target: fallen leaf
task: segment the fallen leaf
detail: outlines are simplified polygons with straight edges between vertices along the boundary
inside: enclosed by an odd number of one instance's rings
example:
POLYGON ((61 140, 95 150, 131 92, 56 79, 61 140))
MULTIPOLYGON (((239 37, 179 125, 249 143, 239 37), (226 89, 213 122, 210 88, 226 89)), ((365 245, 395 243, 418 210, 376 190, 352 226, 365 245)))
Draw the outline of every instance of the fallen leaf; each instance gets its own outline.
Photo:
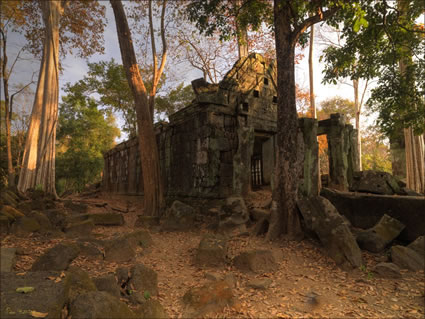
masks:
POLYGON ((47 313, 43 313, 35 311, 31 311, 31 313, 30 313, 32 317, 39 318, 44 318, 49 314, 47 313))

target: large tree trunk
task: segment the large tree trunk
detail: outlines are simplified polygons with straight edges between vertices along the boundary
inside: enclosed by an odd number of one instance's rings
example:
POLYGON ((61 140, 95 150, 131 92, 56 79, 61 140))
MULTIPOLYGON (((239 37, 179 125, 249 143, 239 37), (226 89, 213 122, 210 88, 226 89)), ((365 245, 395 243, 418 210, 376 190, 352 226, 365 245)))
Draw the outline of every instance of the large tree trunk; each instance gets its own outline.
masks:
POLYGON ((64 8, 63 1, 41 1, 42 10, 45 27, 45 36, 41 63, 37 88, 27 136, 23 157, 23 161, 18 184, 18 190, 24 192, 28 189, 41 185, 46 193, 51 194, 57 197, 55 187, 55 151, 56 129, 58 113, 59 79, 59 24, 64 8))
POLYGON ((121 54, 128 82, 134 96, 137 119, 139 142, 139 147, 143 179, 144 191, 144 209, 146 215, 155 216, 160 216, 163 205, 163 195, 160 174, 159 156, 153 124, 149 108, 149 104, 147 92, 141 77, 134 50, 133 44, 124 9, 120 0, 110 0, 114 13, 118 36, 121 54))
POLYGON ((317 118, 315 101, 314 84, 313 62, 313 58, 314 38, 314 26, 313 24, 310 28, 310 33, 309 52, 309 56, 308 60, 309 68, 309 75, 310 95, 310 109, 311 117, 313 118, 317 118))
MULTIPOLYGON (((240 25, 237 20, 237 17, 235 17, 236 21, 237 36, 238 54, 238 58, 240 59, 244 57, 247 57, 249 53, 248 44, 248 36, 247 29, 245 28, 241 28, 240 25)), ((235 5, 237 11, 242 5, 242 0, 236 0, 235 5)))
POLYGON ((357 131, 357 146, 359 157, 359 167, 355 169, 357 170, 362 171, 362 163, 361 142, 360 121, 361 109, 361 105, 359 99, 359 80, 354 78, 353 82, 354 96, 354 101, 356 113, 355 118, 355 127, 357 131))
POLYGON ((290 18, 288 5, 281 1, 275 0, 274 11, 274 15, 277 61, 277 94, 278 98, 277 105, 277 155, 275 167, 275 185, 272 196, 273 200, 270 225, 267 235, 267 239, 271 240, 275 239, 282 234, 287 234, 291 236, 298 236, 301 232, 300 220, 296 205, 300 167, 297 154, 298 147, 297 143, 298 127, 298 121, 296 108, 295 85, 295 67, 294 63, 295 51, 295 41, 291 32, 290 18))

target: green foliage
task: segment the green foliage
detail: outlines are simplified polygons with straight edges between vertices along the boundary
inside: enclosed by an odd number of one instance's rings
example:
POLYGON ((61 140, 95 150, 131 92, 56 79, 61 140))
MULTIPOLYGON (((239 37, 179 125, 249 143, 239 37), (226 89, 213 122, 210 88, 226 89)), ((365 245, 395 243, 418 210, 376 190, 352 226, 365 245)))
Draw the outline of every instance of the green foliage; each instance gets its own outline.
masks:
POLYGON ((150 292, 149 294, 149 291, 144 291, 144 297, 147 301, 148 300, 151 298, 150 292))
POLYGON ((384 171, 392 173, 392 169, 390 153, 389 146, 384 143, 384 135, 379 132, 379 128, 375 126, 376 127, 369 127, 363 132, 362 141, 362 166, 363 170, 375 170, 384 171))
POLYGON ((66 190, 80 191, 84 188, 86 184, 96 182, 100 180, 100 175, 103 168, 103 153, 113 147, 115 138, 120 135, 120 130, 116 127, 114 118, 110 110, 100 110, 97 103, 93 99, 85 97, 81 92, 81 88, 78 82, 74 87, 68 86, 67 89, 68 95, 63 97, 63 101, 60 105, 59 124, 57 135, 56 175, 59 182, 57 186, 66 190))
POLYGON ((180 83, 175 89, 171 90, 167 95, 163 96, 157 96, 155 100, 155 106, 157 113, 164 113, 167 117, 177 111, 189 105, 195 97, 193 90, 191 85, 184 86, 184 82, 180 83))
MULTIPOLYGON (((425 71, 424 56, 425 52, 424 29, 415 22, 423 12, 423 2, 416 0, 395 2, 381 1, 361 1, 361 8, 351 12, 346 10, 340 17, 338 21, 343 23, 341 31, 341 39, 345 42, 342 47, 328 47, 322 57, 325 63, 324 76, 324 83, 336 83, 337 79, 345 78, 356 79, 378 79, 378 83, 367 103, 370 108, 378 113, 378 123, 383 131, 389 136, 403 127, 413 127, 417 135, 425 131, 425 79, 423 75, 425 71), (407 68, 400 73, 400 60, 404 63, 407 68), (401 3, 406 8, 400 8, 401 3), (362 14, 361 19, 358 12, 362 14)), ((340 26, 335 22, 334 27, 340 26)))
POLYGON ((335 96, 324 101, 320 104, 321 108, 318 112, 318 119, 324 119, 329 118, 332 113, 340 113, 346 116, 347 122, 351 122, 355 119, 356 113, 355 104, 351 100, 347 99, 337 96, 335 96))

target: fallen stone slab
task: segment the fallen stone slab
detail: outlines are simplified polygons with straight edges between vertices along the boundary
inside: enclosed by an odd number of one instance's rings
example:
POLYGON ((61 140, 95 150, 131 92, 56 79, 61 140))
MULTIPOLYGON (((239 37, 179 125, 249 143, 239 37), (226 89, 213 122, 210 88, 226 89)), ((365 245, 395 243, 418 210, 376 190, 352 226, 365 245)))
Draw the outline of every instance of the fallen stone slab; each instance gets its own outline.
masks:
POLYGON ((183 316, 185 318, 200 318, 212 312, 216 312, 222 310, 224 307, 234 305, 235 300, 232 289, 227 281, 216 281, 214 282, 210 282, 199 288, 190 288, 183 297, 183 302, 185 305, 185 310, 183 316))
POLYGON ((26 216, 22 212, 11 206, 5 205, 1 208, 0 213, 1 214, 7 216, 11 216, 14 220, 17 218, 26 216))
POLYGON ((407 269, 415 271, 424 270, 425 266, 424 258, 414 251, 414 250, 407 247, 403 246, 396 245, 391 247, 391 258, 394 263, 403 269, 407 269))
POLYGON ((32 271, 57 271, 66 270, 72 261, 77 257, 80 252, 78 245, 71 243, 60 243, 55 246, 49 249, 34 262, 31 268, 32 271))
POLYGON ((130 287, 134 287, 134 289, 140 293, 145 294, 145 291, 152 296, 158 295, 158 284, 157 273, 152 269, 141 264, 139 264, 132 267, 130 271, 130 278, 128 284, 130 287))
POLYGON ((129 319, 138 317, 128 306, 117 298, 114 297, 108 293, 103 291, 89 291, 91 292, 86 292, 79 295, 69 304, 69 315, 73 318, 94 318, 111 319, 124 318, 129 319))
POLYGON ((16 248, 9 248, 1 247, 0 250, 0 272, 10 272, 12 271, 16 261, 16 248))
POLYGON ((95 225, 110 226, 120 226, 124 225, 124 218, 122 214, 118 213, 98 213, 94 214, 88 214, 88 218, 93 220, 93 221, 95 225))
POLYGON ((165 319, 170 317, 168 315, 164 308, 158 300, 150 298, 151 299, 149 299, 143 303, 143 305, 139 311, 142 315, 142 318, 159 319, 165 319))
POLYGON ((377 253, 382 251, 396 238, 397 238, 402 231, 406 227, 401 222, 394 218, 393 218, 386 214, 384 214, 380 220, 373 228, 363 231, 359 232, 356 236, 356 240, 360 247, 360 248, 365 249, 371 252, 377 253))
POLYGON ((123 235, 122 237, 126 240, 135 248, 139 246, 144 248, 148 248, 152 246, 153 245, 153 241, 151 236, 149 232, 144 230, 139 230, 123 235))
POLYGON ((41 230, 41 227, 37 220, 33 217, 29 217, 26 216, 19 218, 11 225, 10 232, 18 236, 26 236, 31 233, 33 232, 37 232, 41 230))
POLYGON ((88 207, 88 205, 83 203, 79 203, 71 200, 65 200, 64 203, 65 208, 66 208, 70 211, 76 213, 83 214, 87 213, 88 207))
POLYGON ((406 226, 400 235, 400 240, 405 240, 410 242, 414 241, 417 237, 425 235, 425 197, 380 195, 342 192, 325 188, 322 188, 320 195, 326 198, 335 206, 339 213, 347 217, 354 227, 364 229, 372 228, 381 218, 385 214, 386 214, 398 220, 406 226))
POLYGON ((194 260, 196 265, 201 266, 207 266, 214 267, 223 265, 226 263, 227 249, 227 241, 224 236, 216 235, 209 234, 204 236, 201 240, 194 260))
POLYGON ((395 177, 387 172, 371 170, 367 170, 365 171, 359 171, 353 173, 353 181, 350 190, 354 192, 362 192, 378 194, 385 195, 391 195, 395 194, 404 195, 395 177))
POLYGON ((407 246, 409 248, 413 250, 423 257, 425 256, 425 236, 421 236, 407 246))
POLYGON ((86 257, 95 259, 100 260, 104 258, 104 256, 102 252, 95 244, 88 242, 78 242, 78 245, 80 249, 80 255, 86 257))
POLYGON ((94 225, 93 220, 90 219, 79 222, 73 223, 69 225, 65 228, 65 233, 70 236, 74 237, 75 236, 90 236, 94 227, 94 225))
POLYGON ((50 278, 60 278, 60 272, 46 271, 38 271, 36 272, 27 272, 18 276, 16 273, 4 272, 0 272, 0 291, 1 295, 0 302, 1 303, 0 314, 0 318, 33 318, 30 312, 34 311, 41 313, 48 313, 48 318, 61 318, 61 312, 67 301, 68 288, 64 280, 58 281, 47 279, 50 278), (28 293, 17 293, 17 289, 23 287, 33 287, 32 291, 28 293))
POLYGON ((268 250, 251 250, 243 252, 234 258, 233 263, 236 268, 242 271, 251 271, 255 273, 264 273, 273 272, 277 270, 279 266, 274 254, 268 250))
POLYGON ((312 231, 318 236, 321 242, 327 250, 330 257, 340 266, 347 269, 360 267, 362 264, 362 258, 361 251, 357 243, 348 226, 333 204, 325 198, 320 196, 304 197, 299 199, 297 203, 299 209, 304 219, 306 229, 312 231))
POLYGON ((396 264, 392 263, 384 262, 382 262, 378 264, 372 269, 372 271, 377 277, 384 278, 394 279, 401 278, 402 276, 400 270, 400 269, 396 264))

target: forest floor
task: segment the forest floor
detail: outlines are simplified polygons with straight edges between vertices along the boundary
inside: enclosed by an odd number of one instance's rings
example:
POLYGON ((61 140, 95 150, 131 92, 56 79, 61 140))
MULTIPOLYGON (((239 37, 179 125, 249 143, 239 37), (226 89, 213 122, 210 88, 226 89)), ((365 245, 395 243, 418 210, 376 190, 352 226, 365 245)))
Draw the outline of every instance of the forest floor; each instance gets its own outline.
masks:
MULTIPOLYGON (((185 232, 161 232, 157 230, 150 230, 154 244, 148 251, 138 250, 136 258, 132 262, 119 264, 111 262, 80 257, 74 260, 72 264, 80 267, 94 276, 114 272, 117 267, 141 263, 155 270, 158 275, 159 294, 158 299, 165 308, 169 316, 175 318, 181 317, 184 312, 182 298, 190 287, 201 286, 209 281, 204 276, 211 272, 225 274, 232 273, 238 281, 233 291, 236 301, 235 305, 226 308, 218 313, 210 314, 210 317, 231 318, 374 318, 424 318, 425 296, 424 272, 402 271, 402 279, 383 279, 375 277, 370 270, 378 263, 384 260, 386 256, 363 252, 365 267, 346 272, 337 267, 317 241, 306 239, 298 242, 283 239, 277 242, 267 242, 263 237, 239 237, 231 239, 229 243, 229 251, 230 259, 246 249, 268 249, 279 253, 284 257, 276 272, 261 275, 239 271, 231 265, 223 268, 200 268, 194 265, 193 258, 202 236, 210 231, 207 227, 185 232), (262 290, 248 288, 246 283, 253 279, 266 277, 272 279, 273 283, 269 288, 262 290), (313 292, 317 294, 317 303, 308 303, 308 294, 313 292)), ((93 232, 97 238, 105 239, 134 230, 133 226, 138 214, 143 214, 142 198, 136 196, 100 195, 96 198, 73 198, 89 205, 89 213, 101 212, 103 208, 94 205, 105 202, 114 207, 130 208, 127 213, 123 214, 126 222, 124 226, 96 227, 93 232)), ((28 271, 35 260, 45 250, 68 238, 51 238, 35 235, 25 238, 8 235, 1 242, 1 247, 19 247, 21 251, 18 255, 14 271, 28 271)), ((267 194, 259 192, 249 200, 267 201, 267 194)))

